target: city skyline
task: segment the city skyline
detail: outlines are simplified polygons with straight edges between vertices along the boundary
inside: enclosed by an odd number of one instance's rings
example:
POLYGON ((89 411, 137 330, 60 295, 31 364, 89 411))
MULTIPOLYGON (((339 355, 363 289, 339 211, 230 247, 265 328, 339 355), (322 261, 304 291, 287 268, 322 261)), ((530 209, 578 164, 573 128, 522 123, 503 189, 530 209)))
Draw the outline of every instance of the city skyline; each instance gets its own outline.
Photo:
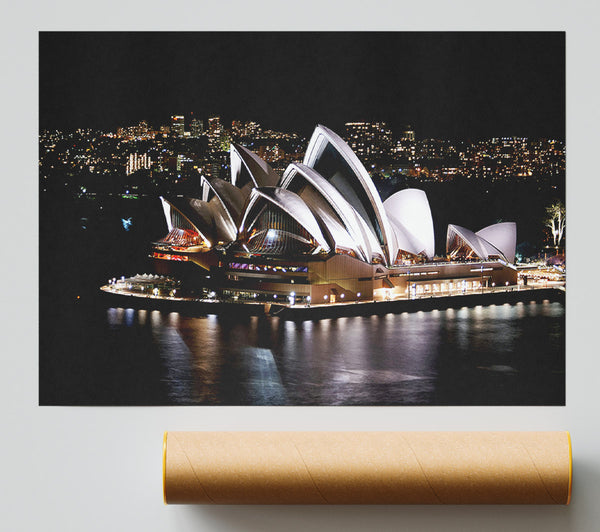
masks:
MULTIPOLYGON (((162 173, 166 170, 165 161, 177 159, 177 178, 182 177, 183 163, 193 174, 204 173, 216 177, 214 162, 227 171, 229 146, 232 141, 250 148, 282 172, 288 162, 300 160, 303 155, 302 143, 307 140, 295 132, 280 132, 269 129, 255 121, 248 122, 234 121, 229 128, 217 116, 204 121, 194 118, 191 124, 182 116, 172 116, 173 123, 155 127, 145 121, 109 132, 82 128, 72 132, 65 132, 44 130, 40 132, 41 161, 47 163, 55 157, 64 164, 72 164, 79 169, 88 168, 91 173, 107 173, 96 164, 103 160, 118 174, 118 161, 123 159, 122 163, 126 176, 141 169, 162 173)), ((522 137, 495 137, 473 141, 456 141, 437 139, 418 139, 411 128, 393 132, 385 122, 346 122, 343 136, 372 173, 389 177, 398 171, 425 178, 436 177, 430 174, 431 166, 443 173, 437 178, 450 179, 461 173, 466 177, 523 178, 564 177, 565 163, 565 142, 549 139, 530 139, 522 137)), ((44 164, 42 174, 50 169, 44 164)))
MULTIPOLYGON (((303 135, 291 125, 283 130, 276 130, 255 116, 244 120, 234 117, 230 119, 225 119, 230 113, 201 115, 197 113, 189 112, 176 115, 167 113, 156 121, 152 122, 143 117, 117 124, 109 128, 92 127, 86 124, 65 128, 47 126, 40 129, 40 133, 57 131, 63 133, 71 134, 80 131, 90 131, 102 134, 114 134, 121 137, 121 131, 133 130, 142 125, 146 126, 149 133, 166 134, 173 133, 172 124, 172 117, 184 118, 184 126, 181 134, 177 133, 175 136, 194 138, 207 135, 209 125, 208 120, 215 118, 221 120, 223 131, 231 133, 235 124, 242 127, 251 124, 255 125, 260 133, 266 133, 268 138, 273 133, 305 139, 311 135, 303 135), (202 127, 201 131, 194 135, 194 130, 198 131, 198 123, 202 127), (164 131, 165 126, 171 131, 164 131)), ((509 139, 522 139, 530 141, 542 140, 564 142, 564 136, 526 136, 514 134, 491 134, 479 137, 469 136, 462 138, 456 138, 437 136, 428 136, 418 135, 419 131, 409 122, 399 122, 393 129, 389 127, 390 121, 384 118, 376 120, 345 120, 340 121, 342 130, 347 130, 349 126, 357 124, 376 125, 381 125, 387 128, 393 141, 408 140, 415 142, 435 140, 463 143, 509 139), (409 129, 413 136, 409 138, 404 135, 409 129)))
POLYGON ((306 137, 316 122, 339 129, 348 121, 385 121, 393 131, 411 124, 421 138, 469 139, 510 136, 565 139, 565 75, 564 32, 523 33, 132 33, 40 33, 40 38, 40 128, 45 129, 74 129, 81 127, 108 130, 145 120, 156 126, 167 122, 171 115, 186 115, 186 127, 193 117, 221 116, 225 124, 233 119, 258 121, 277 131, 295 131, 306 137))

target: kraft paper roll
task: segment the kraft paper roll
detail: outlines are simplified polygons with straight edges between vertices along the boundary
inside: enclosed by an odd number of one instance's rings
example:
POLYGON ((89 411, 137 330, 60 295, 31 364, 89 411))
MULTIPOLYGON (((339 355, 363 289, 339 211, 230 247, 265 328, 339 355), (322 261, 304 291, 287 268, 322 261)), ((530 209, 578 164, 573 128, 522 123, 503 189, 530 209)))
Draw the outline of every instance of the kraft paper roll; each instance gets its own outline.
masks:
POLYGON ((221 504, 568 504, 570 500, 572 469, 570 436, 568 432, 167 432, 164 437, 163 464, 164 503, 221 504))

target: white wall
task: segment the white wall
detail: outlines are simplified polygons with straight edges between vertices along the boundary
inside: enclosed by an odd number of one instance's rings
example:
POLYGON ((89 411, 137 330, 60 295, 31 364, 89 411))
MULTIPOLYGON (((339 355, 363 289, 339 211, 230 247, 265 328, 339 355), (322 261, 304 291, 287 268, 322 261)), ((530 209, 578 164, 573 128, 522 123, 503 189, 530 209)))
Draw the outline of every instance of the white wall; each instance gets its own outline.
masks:
POLYGON ((599 246, 592 232, 598 197, 598 133, 600 121, 598 101, 598 9, 583 1, 512 1, 485 3, 476 1, 426 2, 337 2, 336 6, 312 0, 290 4, 270 1, 270 9, 260 9, 252 2, 216 7, 217 3, 185 2, 122 2, 106 0, 90 8, 77 2, 11 3, 4 5, 2 27, 2 155, 3 171, 2 220, 4 229, 13 216, 24 224, 21 241, 4 236, 2 272, 0 406, 2 411, 0 509, 0 529, 8 531, 104 531, 108 530, 179 531, 365 531, 407 530, 432 531, 592 531, 600 528, 599 350, 598 345, 598 287, 588 279, 598 274, 599 246), (37 197, 37 29, 245 29, 251 26, 262 29, 477 29, 567 29, 568 71, 568 168, 569 262, 567 302, 567 406, 538 408, 445 407, 273 408, 262 407, 66 408, 37 406, 37 322, 31 315, 37 304, 37 261, 25 259, 33 254, 27 235, 37 235, 37 221, 17 214, 36 211, 31 202, 18 203, 15 198, 37 197), (574 453, 573 503, 568 507, 164 507, 160 485, 162 432, 168 430, 314 430, 571 430, 574 453), (23 258, 6 260, 7 254, 23 258))

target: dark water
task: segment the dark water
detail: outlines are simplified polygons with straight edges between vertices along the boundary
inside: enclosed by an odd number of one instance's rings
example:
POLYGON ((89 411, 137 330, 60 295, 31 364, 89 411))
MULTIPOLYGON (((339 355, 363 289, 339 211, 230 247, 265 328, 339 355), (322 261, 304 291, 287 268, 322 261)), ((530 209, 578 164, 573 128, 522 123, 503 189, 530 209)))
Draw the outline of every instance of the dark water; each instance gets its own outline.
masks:
POLYGON ((291 323, 270 317, 234 319, 214 316, 192 316, 174 312, 113 308, 80 312, 61 332, 61 341, 43 366, 46 385, 41 387, 43 404, 218 404, 403 405, 563 404, 564 398, 563 306, 559 303, 509 305, 367 317, 354 317, 291 323))
POLYGON ((107 200, 91 204, 84 202, 71 209, 54 231, 40 229, 40 404, 101 405, 215 404, 224 405, 562 405, 565 398, 565 309, 561 303, 520 304, 298 322, 287 322, 271 317, 233 317, 106 307, 97 296, 97 287, 109 277, 150 271, 146 259, 148 241, 161 236, 160 206, 152 200, 128 201, 107 200), (124 208, 133 219, 133 226, 126 232, 121 222, 124 208), (87 219, 85 230, 79 225, 82 212, 87 219))

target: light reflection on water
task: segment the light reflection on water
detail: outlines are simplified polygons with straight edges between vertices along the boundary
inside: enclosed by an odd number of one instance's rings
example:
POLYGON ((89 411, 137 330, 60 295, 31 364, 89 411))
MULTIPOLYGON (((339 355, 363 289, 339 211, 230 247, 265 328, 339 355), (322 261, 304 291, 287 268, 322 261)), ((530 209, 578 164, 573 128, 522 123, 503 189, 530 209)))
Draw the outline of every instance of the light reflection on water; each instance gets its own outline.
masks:
MULTIPOLYGON (((562 404, 564 400, 564 305, 546 302, 542 304, 522 304, 453 309, 437 311, 293 322, 271 317, 192 316, 181 313, 112 308, 107 310, 106 319, 110 329, 136 330, 136 334, 150 334, 162 367, 160 379, 170 404, 389 404, 562 404)), ((157 399, 140 397, 139 404, 153 403, 157 399)))

